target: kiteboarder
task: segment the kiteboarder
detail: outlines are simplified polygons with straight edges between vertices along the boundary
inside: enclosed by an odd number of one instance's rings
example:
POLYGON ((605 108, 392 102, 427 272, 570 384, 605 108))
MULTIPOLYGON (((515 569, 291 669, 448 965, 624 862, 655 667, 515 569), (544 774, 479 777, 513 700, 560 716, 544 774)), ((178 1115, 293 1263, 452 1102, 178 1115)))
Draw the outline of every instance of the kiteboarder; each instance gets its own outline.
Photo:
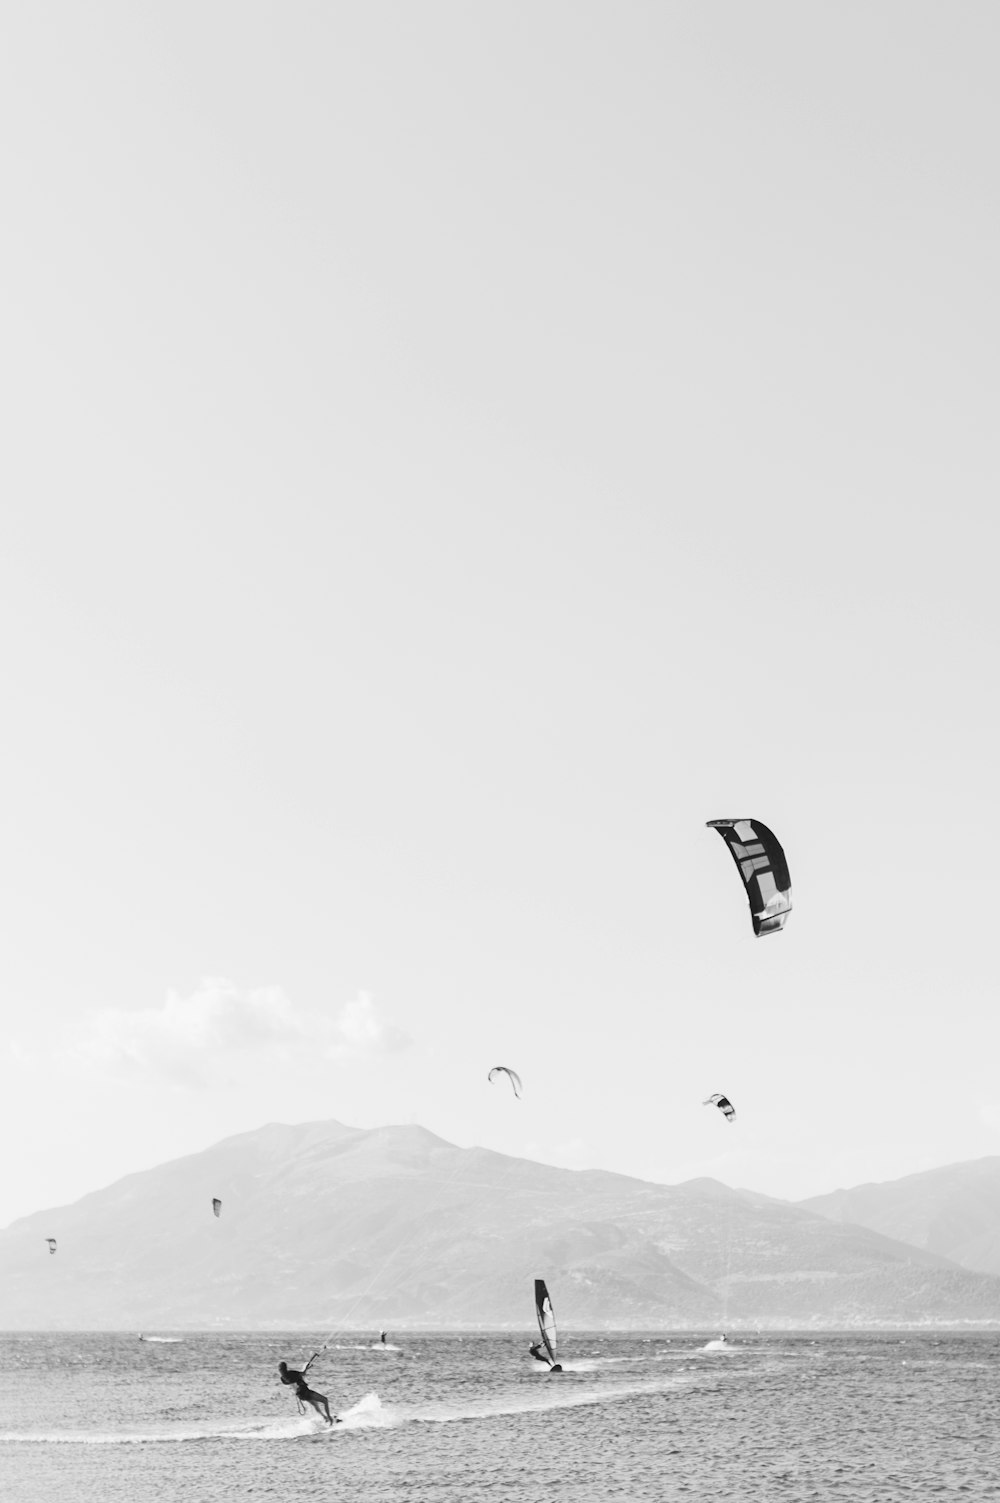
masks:
POLYGON ((284 1361, 280 1362, 278 1367, 280 1380, 283 1384, 295 1387, 296 1395, 301 1409, 307 1402, 324 1416, 327 1422, 332 1425, 334 1420, 326 1397, 309 1388, 305 1378, 305 1374, 318 1353, 313 1355, 302 1371, 290 1369, 284 1361))
POLYGON ((383 1346, 387 1344, 387 1332, 383 1328, 380 1332, 380 1342, 383 1346))

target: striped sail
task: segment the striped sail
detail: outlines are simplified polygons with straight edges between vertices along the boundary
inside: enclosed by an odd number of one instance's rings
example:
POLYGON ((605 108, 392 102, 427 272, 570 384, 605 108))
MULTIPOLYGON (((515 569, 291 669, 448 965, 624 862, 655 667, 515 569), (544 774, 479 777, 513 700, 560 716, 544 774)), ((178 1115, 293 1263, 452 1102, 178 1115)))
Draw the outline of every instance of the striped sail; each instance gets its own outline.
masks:
POLYGON ((542 1343, 553 1363, 557 1362, 557 1332, 553 1308, 544 1280, 535 1279, 535 1297, 536 1311, 542 1343))

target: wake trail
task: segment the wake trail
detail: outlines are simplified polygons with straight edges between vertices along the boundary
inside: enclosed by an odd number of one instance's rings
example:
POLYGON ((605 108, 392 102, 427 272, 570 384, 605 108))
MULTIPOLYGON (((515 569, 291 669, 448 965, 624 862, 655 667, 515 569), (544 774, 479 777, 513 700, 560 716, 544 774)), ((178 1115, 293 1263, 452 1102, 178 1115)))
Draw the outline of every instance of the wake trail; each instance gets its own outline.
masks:
MULTIPOLYGON (((50 1430, 34 1432, 0 1432, 0 1443, 35 1445, 154 1445, 245 1441, 260 1442, 300 1440, 321 1441, 334 1440, 354 1430, 393 1429, 409 1424, 444 1424, 613 1404, 642 1396, 683 1392, 710 1380, 705 1367, 700 1377, 690 1368, 606 1388, 572 1382, 564 1387, 562 1377, 574 1377, 572 1366, 545 1385, 530 1384, 531 1393, 505 1394, 466 1402, 384 1406, 374 1391, 339 1413, 338 1422, 330 1427, 316 1416, 293 1416, 275 1420, 168 1426, 138 1430, 50 1430)), ((582 1359, 577 1369, 580 1377, 595 1370, 601 1359, 582 1359)), ((686 1356, 696 1358, 702 1354, 697 1349, 686 1356)))
POLYGON ((101 1430, 17 1432, 0 1433, 0 1443, 74 1445, 164 1445, 220 1441, 274 1441, 329 1437, 354 1429, 387 1427, 393 1423, 383 1409, 377 1394, 370 1393, 339 1415, 339 1422, 331 1426, 314 1416, 296 1416, 272 1421, 235 1424, 231 1421, 205 1425, 178 1425, 156 1429, 109 1431, 101 1430))
POLYGON ((562 1388, 557 1374, 553 1380, 553 1386, 525 1395, 503 1395, 493 1399, 485 1398, 459 1405, 443 1403, 393 1410, 395 1421, 438 1424, 596 1406, 628 1400, 637 1396, 678 1391, 693 1384, 689 1376, 676 1374, 666 1378, 653 1378, 610 1388, 578 1387, 562 1388))

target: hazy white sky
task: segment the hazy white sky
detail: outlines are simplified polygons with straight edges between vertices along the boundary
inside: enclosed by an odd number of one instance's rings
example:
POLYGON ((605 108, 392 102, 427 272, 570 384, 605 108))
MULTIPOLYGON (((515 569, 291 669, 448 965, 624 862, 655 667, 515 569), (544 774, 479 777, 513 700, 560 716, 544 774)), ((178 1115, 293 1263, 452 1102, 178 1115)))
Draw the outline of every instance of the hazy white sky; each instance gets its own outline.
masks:
POLYGON ((1000 15, 991 3, 572 0, 108 4, 7 7, 0 47, 3 240, 0 835, 0 1127, 6 1147, 0 1223, 269 1120, 416 1121, 456 1142, 674 1182, 701 1173, 791 1198, 999 1151, 997 661, 1000 15), (779 832, 790 860, 796 907, 783 936, 755 941, 735 867, 706 818, 755 814, 779 832), (520 1070, 525 1100, 485 1081, 497 1062, 520 1070), (737 1104, 734 1128, 699 1103, 719 1089, 737 1104))

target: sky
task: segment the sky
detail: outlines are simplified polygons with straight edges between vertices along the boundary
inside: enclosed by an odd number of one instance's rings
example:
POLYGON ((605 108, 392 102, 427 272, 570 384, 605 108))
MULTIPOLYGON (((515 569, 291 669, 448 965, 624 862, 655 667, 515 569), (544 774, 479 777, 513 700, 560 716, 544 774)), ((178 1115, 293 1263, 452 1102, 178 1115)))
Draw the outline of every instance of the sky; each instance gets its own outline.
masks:
POLYGON ((673 1183, 700 1175, 792 1199, 1000 1152, 1000 1011, 997 1006, 998 508, 1000 17, 992 4, 862 0, 481 0, 198 0, 159 5, 55 3, 7 9, 0 49, 1 294, 0 827, 0 1224, 268 1122, 419 1123, 455 1143, 673 1183), (708 818, 761 818, 785 844, 796 906, 782 935, 755 940, 737 872, 708 818), (524 1099, 485 1078, 496 1063, 521 1073, 524 1099), (701 1102, 718 1090, 735 1102, 734 1125, 701 1102))

